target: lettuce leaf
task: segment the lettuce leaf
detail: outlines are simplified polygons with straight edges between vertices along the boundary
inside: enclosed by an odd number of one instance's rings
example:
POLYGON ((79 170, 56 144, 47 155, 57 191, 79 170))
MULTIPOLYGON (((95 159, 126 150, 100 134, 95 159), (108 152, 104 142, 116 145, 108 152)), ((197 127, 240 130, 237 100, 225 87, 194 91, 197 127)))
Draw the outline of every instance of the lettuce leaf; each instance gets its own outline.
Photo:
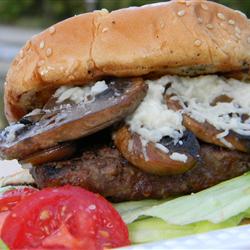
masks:
POLYGON ((6 192, 7 191, 12 190, 17 188, 14 186, 6 186, 4 187, 0 187, 0 195, 6 192))
POLYGON ((146 201, 134 202, 130 205, 128 202, 117 205, 116 206, 126 224, 128 224, 142 217, 153 217, 158 218, 170 224, 177 225, 186 225, 199 222, 210 222, 216 224, 226 221, 231 218, 245 212, 244 216, 250 211, 247 211, 250 206, 250 172, 249 172, 241 176, 221 183, 217 185, 197 193, 165 201, 146 201))
POLYGON ((155 218, 149 218, 137 221, 134 222, 128 225, 130 237, 130 240, 135 244, 144 243, 161 240, 174 238, 187 236, 189 235, 207 232, 212 230, 216 230, 224 228, 231 227, 238 225, 241 220, 242 216, 235 216, 223 222, 217 224, 209 222, 203 221, 205 222, 199 222, 181 226, 182 225, 176 225, 170 224, 161 219, 155 218))
POLYGON ((0 196, 7 191, 13 190, 16 189, 21 189, 27 187, 31 187, 32 189, 32 186, 28 185, 7 185, 9 186, 0 187, 0 196))
POLYGON ((9 249, 4 242, 0 239, 0 249, 3 250, 9 250, 9 249))
POLYGON ((148 209, 156 205, 158 205, 163 203, 167 200, 143 200, 141 201, 132 201, 114 204, 113 204, 116 209, 122 216, 123 220, 127 223, 129 223, 136 220, 140 218, 145 218, 149 216, 143 216, 142 214, 148 209))

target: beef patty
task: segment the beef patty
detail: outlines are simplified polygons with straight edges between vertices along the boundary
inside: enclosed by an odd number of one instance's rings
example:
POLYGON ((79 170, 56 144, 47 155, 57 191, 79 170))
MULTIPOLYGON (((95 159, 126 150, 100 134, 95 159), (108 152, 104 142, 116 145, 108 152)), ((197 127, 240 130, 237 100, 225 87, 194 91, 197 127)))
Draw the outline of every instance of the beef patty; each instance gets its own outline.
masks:
POLYGON ((92 191, 97 192, 113 201, 138 200, 148 198, 165 198, 170 196, 181 195, 201 190, 214 185, 222 181, 238 176, 249 170, 250 170, 250 155, 248 154, 235 151, 231 151, 220 147, 203 143, 201 146, 201 159, 194 168, 182 174, 167 176, 160 176, 148 174, 133 166, 128 161, 124 159, 116 148, 105 145, 100 145, 96 146, 91 149, 85 149, 80 156, 69 160, 49 163, 32 168, 31 172, 39 188, 65 185, 68 184, 80 186, 92 191))

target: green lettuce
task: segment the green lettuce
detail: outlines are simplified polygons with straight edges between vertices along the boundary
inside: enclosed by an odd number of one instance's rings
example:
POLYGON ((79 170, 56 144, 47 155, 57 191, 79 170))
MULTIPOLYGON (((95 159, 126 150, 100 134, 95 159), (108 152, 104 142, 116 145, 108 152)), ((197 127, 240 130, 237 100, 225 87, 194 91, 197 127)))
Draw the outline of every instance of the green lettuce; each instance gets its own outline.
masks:
POLYGON ((32 188, 32 186, 26 185, 14 185, 16 186, 12 185, 7 185, 9 186, 0 187, 0 195, 6 192, 7 191, 8 191, 21 188, 30 187, 32 188))
POLYGON ((171 199, 158 201, 159 200, 147 200, 141 201, 120 203, 115 205, 116 208, 129 228, 130 238, 133 243, 142 243, 185 236, 193 234, 201 233, 224 228, 236 226, 245 218, 250 218, 250 172, 241 176, 221 183, 217 185, 197 193, 171 199))
POLYGON ((4 242, 0 239, 0 249, 3 250, 9 250, 9 249, 4 242))
POLYGON ((17 188, 14 186, 6 186, 4 187, 0 187, 0 195, 6 192, 7 191, 12 190, 17 188))
POLYGON ((128 225, 130 239, 134 244, 145 243, 149 242, 186 236, 194 234, 202 233, 214 230, 230 227, 237 226, 243 217, 240 216, 235 216, 223 222, 215 224, 207 221, 194 223, 186 225, 180 226, 182 225, 176 225, 167 223, 163 220, 156 218, 149 218, 141 220, 136 221, 128 225))
POLYGON ((143 213, 150 208, 156 205, 162 204, 162 203, 166 201, 167 200, 143 200, 141 201, 134 201, 126 202, 115 204, 114 205, 116 209, 122 216, 123 219, 127 224, 136 220, 140 218, 145 218, 149 216, 143 216, 143 213))
POLYGON ((250 206, 250 172, 241 176, 224 182, 200 192, 165 201, 141 201, 134 204, 134 201, 130 208, 128 202, 117 205, 116 206, 126 224, 131 223, 142 216, 156 217, 163 220, 168 223, 178 225, 185 225, 201 221, 209 221, 213 223, 220 223, 247 210, 250 206))

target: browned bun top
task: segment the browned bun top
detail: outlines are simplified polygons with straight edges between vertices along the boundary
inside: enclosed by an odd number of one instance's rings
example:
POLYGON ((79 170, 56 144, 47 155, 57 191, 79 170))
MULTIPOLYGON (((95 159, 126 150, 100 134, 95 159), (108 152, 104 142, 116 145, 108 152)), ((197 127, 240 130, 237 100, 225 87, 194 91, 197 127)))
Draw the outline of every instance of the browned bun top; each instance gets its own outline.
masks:
POLYGON ((243 14, 213 2, 198 0, 180 0, 170 2, 123 9, 109 13, 104 10, 80 15, 70 18, 51 27, 34 37, 27 43, 14 60, 8 72, 5 88, 5 107, 6 115, 9 121, 14 121, 32 109, 43 105, 55 89, 62 85, 82 85, 99 78, 107 76, 125 77, 152 74, 160 75, 165 74, 192 75, 233 72, 249 69, 250 61, 250 22, 243 14))

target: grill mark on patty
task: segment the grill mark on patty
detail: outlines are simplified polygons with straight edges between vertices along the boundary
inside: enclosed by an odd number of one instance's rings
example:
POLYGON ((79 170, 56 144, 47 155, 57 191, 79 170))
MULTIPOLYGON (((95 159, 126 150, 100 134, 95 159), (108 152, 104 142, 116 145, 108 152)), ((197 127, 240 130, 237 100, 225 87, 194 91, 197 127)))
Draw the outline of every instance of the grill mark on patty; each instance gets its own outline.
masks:
POLYGON ((201 159, 194 168, 182 174, 169 176, 160 176, 148 174, 133 166, 121 156, 118 150, 113 147, 105 145, 99 145, 95 146, 91 149, 85 149, 80 157, 77 157, 70 160, 49 163, 33 168, 31 172, 37 184, 40 188, 65 185, 68 184, 80 186, 94 192, 97 192, 113 201, 136 200, 151 198, 159 199, 177 195, 181 195, 202 190, 223 181, 240 175, 249 170, 250 170, 250 155, 245 153, 224 149, 217 146, 201 143, 201 159))

